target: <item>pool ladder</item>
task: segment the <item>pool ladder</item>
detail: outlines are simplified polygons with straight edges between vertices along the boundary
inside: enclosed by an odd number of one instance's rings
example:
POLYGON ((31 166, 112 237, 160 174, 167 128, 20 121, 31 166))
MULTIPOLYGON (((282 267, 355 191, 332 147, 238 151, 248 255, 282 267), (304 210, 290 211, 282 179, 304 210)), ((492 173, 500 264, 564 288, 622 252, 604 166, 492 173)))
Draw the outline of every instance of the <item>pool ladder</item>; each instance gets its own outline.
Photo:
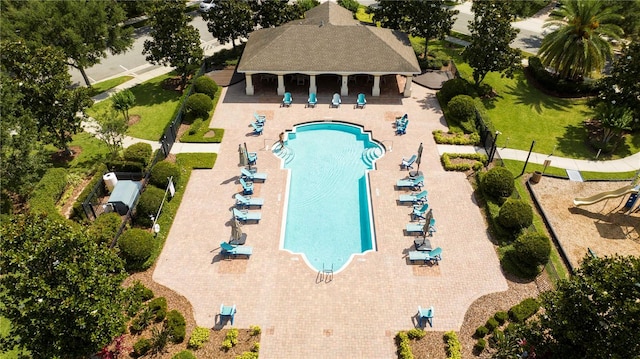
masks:
POLYGON ((332 281, 333 277, 333 263, 332 263, 330 268, 325 268, 325 264, 323 262, 323 266, 322 270, 318 271, 318 274, 316 279, 316 283, 320 283, 323 282, 328 283, 332 281))

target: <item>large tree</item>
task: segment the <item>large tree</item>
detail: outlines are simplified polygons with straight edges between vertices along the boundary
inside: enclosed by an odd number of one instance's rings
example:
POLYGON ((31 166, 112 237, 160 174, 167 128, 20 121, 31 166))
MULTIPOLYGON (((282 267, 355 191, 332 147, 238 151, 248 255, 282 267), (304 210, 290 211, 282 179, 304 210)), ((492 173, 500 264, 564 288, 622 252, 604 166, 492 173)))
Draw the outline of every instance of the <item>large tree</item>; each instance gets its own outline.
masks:
POLYGON ((543 26, 556 28, 544 37, 541 44, 539 54, 543 64, 554 69, 562 79, 580 80, 594 71, 601 71, 604 67, 606 60, 612 56, 612 48, 609 40, 618 39, 622 33, 622 29, 615 23, 621 20, 621 16, 613 6, 605 6, 604 2, 600 0, 581 1, 577 0, 569 0, 563 2, 562 6, 551 13, 549 18, 543 26))
POLYGON ((398 30, 403 30, 406 26, 407 16, 410 3, 407 1, 383 0, 377 0, 377 5, 374 9, 374 14, 373 19, 375 22, 379 22, 382 27, 398 30))
POLYGON ((133 42, 132 35, 132 28, 122 26, 122 22, 127 19, 125 13, 116 1, 91 0, 81 1, 38 1, 32 0, 27 2, 17 1, 3 1, 2 21, 0 27, 3 38, 8 39, 20 39, 41 46, 55 46, 60 48, 66 56, 64 60, 67 64, 76 68, 80 71, 87 85, 92 86, 85 72, 85 69, 99 63, 101 59, 107 57, 107 52, 114 54, 119 54, 131 48, 133 42))
POLYGON ((300 18, 297 5, 289 4, 287 0, 271 0, 273 1, 250 2, 250 6, 254 12, 254 24, 263 28, 276 27, 284 23, 300 18))
POLYGON ((474 20, 470 22, 469 27, 471 34, 471 42, 462 53, 463 57, 473 69, 473 77, 476 85, 480 84, 489 72, 500 72, 509 77, 520 65, 520 50, 511 48, 510 44, 516 37, 519 31, 511 26, 514 17, 507 2, 500 0, 477 0, 473 2, 472 9, 474 13, 474 20))
POLYGON ((61 220, 34 215, 14 217, 0 229, 0 277, 2 304, 0 314, 10 320, 12 325, 8 336, 2 339, 2 349, 22 348, 28 350, 33 358, 71 358, 88 357, 110 342, 124 327, 122 280, 126 277, 122 262, 112 250, 100 247, 82 231, 61 220))
POLYGON ((454 16, 458 14, 459 10, 450 10, 445 4, 445 0, 421 0, 417 1, 410 1, 408 7, 409 13, 405 14, 410 18, 410 21, 406 22, 404 30, 413 36, 425 38, 425 47, 423 55, 426 59, 429 40, 437 38, 444 39, 450 32, 455 20, 454 16))
POLYGON ((507 339, 513 340, 518 337, 525 340, 528 348, 534 348, 537 357, 548 357, 568 359, 638 358, 640 351, 640 341, 637 336, 640 331, 640 258, 631 256, 624 257, 585 258, 580 269, 570 279, 560 281, 555 291, 548 292, 543 295, 542 305, 544 312, 535 320, 528 322, 518 335, 507 339))
POLYGON ((235 39, 242 37, 247 37, 250 32, 253 31, 254 24, 253 19, 253 11, 246 1, 240 0, 214 0, 215 6, 214 10, 203 14, 203 18, 207 23, 207 27, 209 32, 222 43, 231 42, 234 48, 236 47, 235 39))
POLYGON ((80 88, 72 89, 70 77, 64 62, 65 56, 60 49, 52 47, 41 47, 33 49, 20 42, 2 42, 0 46, 1 70, 8 75, 19 85, 18 89, 22 95, 20 99, 21 106, 29 111, 36 120, 41 139, 69 153, 68 145, 73 135, 81 130, 82 117, 77 115, 93 103, 86 88, 80 88))
POLYGON ((162 65, 175 67, 181 76, 181 83, 183 89, 189 75, 196 71, 202 62, 204 53, 200 45, 200 36, 198 30, 190 24, 191 18, 185 14, 186 6, 184 0, 155 1, 149 8, 151 33, 151 40, 145 40, 143 52, 149 62, 162 65))

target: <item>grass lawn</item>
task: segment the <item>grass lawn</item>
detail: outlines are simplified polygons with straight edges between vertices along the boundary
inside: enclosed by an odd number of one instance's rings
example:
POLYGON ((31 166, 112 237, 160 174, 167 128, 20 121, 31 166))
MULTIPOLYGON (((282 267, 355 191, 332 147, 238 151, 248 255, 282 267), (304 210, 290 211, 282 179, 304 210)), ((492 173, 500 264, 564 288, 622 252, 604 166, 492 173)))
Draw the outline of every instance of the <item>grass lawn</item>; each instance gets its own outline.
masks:
POLYGON ((108 80, 103 81, 92 85, 91 90, 91 97, 109 90, 129 80, 134 78, 131 76, 123 76, 115 78, 108 80))
MULTIPOLYGON (((53 167, 62 167, 84 173, 92 169, 96 163, 104 162, 108 158, 109 152, 105 143, 86 132, 82 132, 73 136, 73 140, 69 145, 69 147, 80 147, 80 154, 72 160, 68 162, 63 162, 53 163, 53 167)), ((52 155, 60 150, 50 145, 46 148, 52 155)))
MULTIPOLYGON (((634 178, 636 173, 635 171, 613 173, 581 171, 582 179, 589 180, 630 180, 634 178)), ((515 160, 503 160, 505 166, 511 170, 516 176, 520 174, 524 165, 524 162, 515 160)), ((545 170, 545 174, 563 177, 568 177, 565 169, 550 166, 545 170)), ((541 164, 528 163, 525 173, 532 173, 535 171, 543 172, 543 165, 541 164)))
MULTIPOLYGON (((140 120, 128 128, 127 135, 138 138, 149 140, 159 140, 165 128, 169 124, 180 101, 181 94, 175 91, 163 89, 162 84, 164 80, 176 76, 173 72, 169 74, 157 77, 131 88, 136 100, 135 105, 129 111, 130 116, 140 116, 140 120)), ((96 104, 85 112, 92 117, 98 117, 103 113, 111 109, 111 101, 106 100, 96 104)))

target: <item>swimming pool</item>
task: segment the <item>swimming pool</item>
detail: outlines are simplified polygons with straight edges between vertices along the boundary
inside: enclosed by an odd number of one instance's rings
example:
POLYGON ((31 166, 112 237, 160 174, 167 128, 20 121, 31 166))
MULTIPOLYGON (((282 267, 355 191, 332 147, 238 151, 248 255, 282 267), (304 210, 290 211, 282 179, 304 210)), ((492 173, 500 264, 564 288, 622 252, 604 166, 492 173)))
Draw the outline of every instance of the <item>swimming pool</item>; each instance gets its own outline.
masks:
POLYGON ((307 264, 315 270, 331 269, 335 272, 344 269, 354 255, 375 249, 375 238, 371 208, 370 194, 367 172, 373 169, 375 161, 384 154, 384 149, 358 126, 335 122, 317 122, 297 126, 285 135, 285 147, 281 150, 278 145, 274 152, 283 159, 283 167, 289 169, 288 187, 282 229, 281 248, 303 255, 307 264))

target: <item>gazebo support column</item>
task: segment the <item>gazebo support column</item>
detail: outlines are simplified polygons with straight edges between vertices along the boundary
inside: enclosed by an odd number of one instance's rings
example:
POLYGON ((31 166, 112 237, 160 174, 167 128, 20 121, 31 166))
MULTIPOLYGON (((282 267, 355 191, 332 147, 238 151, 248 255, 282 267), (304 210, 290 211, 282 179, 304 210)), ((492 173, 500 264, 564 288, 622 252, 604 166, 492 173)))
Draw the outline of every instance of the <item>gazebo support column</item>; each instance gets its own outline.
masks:
POLYGON ((341 96, 348 96, 348 75, 342 75, 341 94, 341 96))
POLYGON ((380 75, 374 75, 374 81, 372 91, 372 96, 376 97, 379 96, 380 96, 380 75))
POLYGON ((309 94, 313 93, 317 93, 316 79, 316 75, 309 75, 310 80, 309 93, 309 94))
POLYGON ((410 97, 411 95, 412 76, 410 75, 405 77, 407 78, 406 79, 404 91, 404 97, 410 97))
POLYGON ((284 95, 285 91, 284 79, 284 75, 278 75, 278 83, 277 94, 280 95, 284 95))
POLYGON ((246 95, 254 95, 254 87, 252 83, 252 73, 245 73, 246 86, 245 91, 246 91, 246 95))

